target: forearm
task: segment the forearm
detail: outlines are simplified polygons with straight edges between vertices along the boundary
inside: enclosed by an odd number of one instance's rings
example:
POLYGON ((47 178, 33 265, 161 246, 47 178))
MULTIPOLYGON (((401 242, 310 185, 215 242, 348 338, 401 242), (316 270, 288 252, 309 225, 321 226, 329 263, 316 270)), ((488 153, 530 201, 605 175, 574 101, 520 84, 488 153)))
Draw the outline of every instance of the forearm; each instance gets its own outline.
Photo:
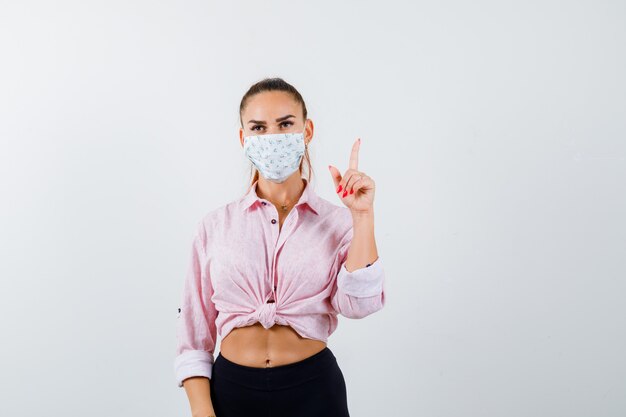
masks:
POLYGON ((373 211, 365 213, 353 213, 353 235, 345 264, 348 271, 351 272, 357 269, 364 268, 367 264, 371 264, 375 262, 378 256, 374 233, 374 213, 373 211))
POLYGON ((210 380, 205 377, 192 377, 187 379, 183 382, 183 386, 187 394, 191 409, 192 417, 215 417, 215 413, 212 404, 210 392, 210 380))

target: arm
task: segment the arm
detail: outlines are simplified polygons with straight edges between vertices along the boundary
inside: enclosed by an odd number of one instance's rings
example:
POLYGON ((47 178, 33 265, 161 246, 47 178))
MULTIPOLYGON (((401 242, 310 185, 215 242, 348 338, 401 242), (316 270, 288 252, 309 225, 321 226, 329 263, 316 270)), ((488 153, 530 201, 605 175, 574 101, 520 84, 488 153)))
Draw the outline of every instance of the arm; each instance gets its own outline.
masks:
POLYGON ((374 180, 363 172, 358 170, 358 155, 361 141, 360 137, 353 144, 349 162, 349 168, 343 176, 336 167, 329 165, 330 172, 342 201, 350 210, 353 224, 351 228, 341 241, 338 260, 341 265, 336 280, 336 284, 331 293, 331 304, 336 311, 349 318, 362 318, 383 308, 385 302, 384 291, 384 272, 381 261, 378 257, 374 235, 374 220, 373 207, 375 188, 374 180))
POLYGON ((191 409, 192 417, 215 417, 215 414, 210 395, 210 381, 208 378, 200 377, 190 377, 183 382, 184 389, 186 390, 191 409))
POLYGON ((210 382, 217 334, 215 321, 218 313, 211 299, 213 292, 210 278, 206 269, 205 252, 206 233, 201 223, 192 244, 189 267, 185 278, 177 325, 177 347, 174 365, 177 385, 185 388, 190 404, 193 417, 206 417, 214 414, 210 393, 210 382))
POLYGON ((340 266, 335 285, 331 294, 331 304, 336 311, 346 317, 355 319, 362 318, 382 309, 385 303, 384 282, 385 272, 377 252, 374 234, 374 223, 373 212, 361 215, 353 213, 353 226, 346 234, 342 240, 338 254, 338 262, 340 266))
POLYGON ((361 268, 368 264, 373 264, 378 258, 377 250, 374 233, 374 216, 373 211, 365 214, 359 214, 353 213, 353 235, 345 263, 345 268, 349 271, 353 271, 356 269, 361 268))

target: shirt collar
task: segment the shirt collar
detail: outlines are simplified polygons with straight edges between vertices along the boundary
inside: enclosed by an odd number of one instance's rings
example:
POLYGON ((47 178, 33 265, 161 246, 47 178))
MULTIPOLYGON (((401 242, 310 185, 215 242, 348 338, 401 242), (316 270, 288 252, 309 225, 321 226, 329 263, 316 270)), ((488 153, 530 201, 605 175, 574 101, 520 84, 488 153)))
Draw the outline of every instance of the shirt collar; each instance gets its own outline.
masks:
MULTIPOLYGON (((302 178, 305 184, 305 187, 300 198, 294 207, 305 203, 317 214, 319 214, 319 198, 306 179, 302 178)), ((258 182, 257 179, 250 187, 247 193, 241 198, 240 203, 241 210, 245 211, 256 202, 263 201, 257 194, 256 189, 258 182)))

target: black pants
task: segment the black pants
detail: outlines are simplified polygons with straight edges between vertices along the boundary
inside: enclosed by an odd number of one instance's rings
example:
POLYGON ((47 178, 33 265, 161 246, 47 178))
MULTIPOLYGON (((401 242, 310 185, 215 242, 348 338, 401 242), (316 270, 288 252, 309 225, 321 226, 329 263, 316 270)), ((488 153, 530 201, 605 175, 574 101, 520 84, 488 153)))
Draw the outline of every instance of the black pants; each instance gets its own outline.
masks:
POLYGON ((213 406, 217 417, 321 417, 349 417, 345 380, 334 355, 330 348, 326 347, 319 352, 300 361, 280 366, 261 368, 245 366, 233 362, 218 354, 213 366, 210 386, 213 406))

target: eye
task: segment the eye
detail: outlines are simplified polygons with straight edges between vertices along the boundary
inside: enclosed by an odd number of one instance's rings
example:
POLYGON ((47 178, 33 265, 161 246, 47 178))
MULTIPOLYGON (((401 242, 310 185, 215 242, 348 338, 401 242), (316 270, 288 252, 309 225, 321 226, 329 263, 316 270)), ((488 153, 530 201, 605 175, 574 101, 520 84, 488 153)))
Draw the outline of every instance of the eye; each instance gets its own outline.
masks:
POLYGON ((258 130, 255 128, 260 127, 264 127, 260 125, 255 125, 249 130, 253 131, 258 130))
POLYGON ((290 126, 294 124, 293 122, 289 121, 285 121, 281 123, 281 125, 286 124, 288 125, 286 126, 290 126))

